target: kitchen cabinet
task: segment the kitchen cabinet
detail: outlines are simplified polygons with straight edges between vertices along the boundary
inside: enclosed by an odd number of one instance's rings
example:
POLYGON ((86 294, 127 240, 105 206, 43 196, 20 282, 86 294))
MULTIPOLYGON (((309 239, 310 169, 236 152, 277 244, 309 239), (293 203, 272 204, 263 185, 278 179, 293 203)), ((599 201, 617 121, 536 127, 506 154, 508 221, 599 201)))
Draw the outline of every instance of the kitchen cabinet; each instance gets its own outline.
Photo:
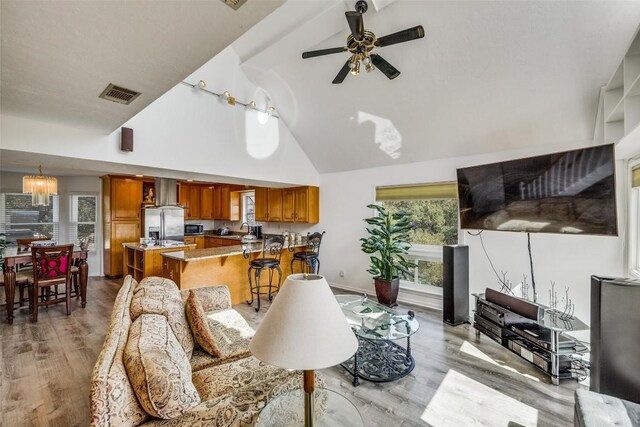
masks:
POLYGON ((142 181, 128 178, 111 178, 111 198, 112 220, 139 220, 140 218, 142 199, 142 181))
POLYGON ((140 237, 140 229, 141 223, 140 218, 143 199, 143 183, 140 179, 118 176, 102 176, 102 183, 103 259, 103 266, 104 274, 108 277, 120 277, 123 273, 123 254, 122 243, 129 242, 137 242, 140 237))
POLYGON ((212 248, 228 246, 232 246, 241 245, 241 241, 237 239, 230 239, 212 236, 205 236, 205 248, 212 248))
POLYGON ((278 188, 268 188, 268 221, 279 222, 283 220, 283 190, 278 188))
POLYGON ((214 219, 214 186, 203 186, 201 189, 201 194, 200 215, 201 219, 214 219))
POLYGON ((184 243, 188 245, 190 244, 194 244, 196 245, 195 249, 201 249, 205 248, 205 237, 203 236, 185 236, 184 239, 184 243))
POLYGON ((190 196, 189 185, 185 183, 178 183, 178 204, 184 207, 184 219, 191 219, 189 215, 190 211, 190 196))
POLYGON ((168 248, 146 248, 135 244, 133 245, 127 245, 123 247, 123 265, 124 275, 132 275, 136 281, 140 282, 143 278, 153 276, 162 276, 163 272, 162 260, 163 261, 162 253, 182 251, 188 251, 196 248, 187 246, 168 248))
POLYGON ((198 185, 189 185, 189 204, 190 210, 189 214, 191 219, 200 219, 201 217, 200 207, 201 203, 201 187, 198 185))
POLYGON ((123 276, 123 243, 135 242, 139 241, 140 235, 140 222, 122 221, 113 221, 110 226, 109 245, 110 243, 108 274, 106 271, 105 274, 111 277, 123 276))
POLYGON ((241 193, 237 191, 230 191, 233 189, 228 185, 220 185, 214 187, 214 200, 213 204, 214 208, 214 219, 221 220, 226 220, 237 221, 241 219, 241 193))
POLYGON ((269 220, 269 188, 261 187, 256 187, 254 190, 254 203, 255 221, 261 221, 265 222, 269 220))
POLYGON ((319 223, 319 187, 307 186, 304 187, 287 188, 282 190, 282 213, 283 221, 287 222, 310 223, 319 223))

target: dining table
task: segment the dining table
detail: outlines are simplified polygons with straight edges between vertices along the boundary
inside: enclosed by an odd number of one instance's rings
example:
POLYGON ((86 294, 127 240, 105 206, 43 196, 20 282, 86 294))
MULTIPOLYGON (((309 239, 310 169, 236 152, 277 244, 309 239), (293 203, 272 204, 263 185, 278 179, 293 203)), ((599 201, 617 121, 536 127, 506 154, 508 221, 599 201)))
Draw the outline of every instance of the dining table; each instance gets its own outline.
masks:
MULTIPOLYGON (((6 248, 3 256, 4 260, 3 269, 6 299, 7 313, 7 320, 9 324, 13 324, 13 318, 16 278, 16 265, 32 262, 32 255, 31 251, 19 252, 11 252, 10 248, 6 248)), ((81 302, 81 307, 85 309, 86 303, 86 295, 88 276, 88 265, 87 260, 88 254, 87 250, 78 249, 73 252, 74 265, 77 262, 79 273, 79 279, 81 302)))

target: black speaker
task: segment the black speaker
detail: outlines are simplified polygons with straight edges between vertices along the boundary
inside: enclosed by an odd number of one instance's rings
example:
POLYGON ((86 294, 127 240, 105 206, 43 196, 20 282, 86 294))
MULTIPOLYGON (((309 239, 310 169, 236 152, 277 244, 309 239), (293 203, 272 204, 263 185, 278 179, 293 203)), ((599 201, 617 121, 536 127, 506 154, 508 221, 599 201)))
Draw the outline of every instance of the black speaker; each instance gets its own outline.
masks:
POLYGON ((591 276, 591 317, 590 390, 634 402, 640 403, 640 312, 638 308, 640 301, 640 281, 628 279, 615 279, 591 276))
POLYGON ((133 150, 133 129, 124 127, 122 127, 121 130, 121 148, 120 146, 121 151, 130 152, 134 151, 133 150))
POLYGON ((456 326, 460 324, 469 322, 469 248, 465 245, 452 245, 450 246, 443 246, 443 321, 448 324, 456 326))

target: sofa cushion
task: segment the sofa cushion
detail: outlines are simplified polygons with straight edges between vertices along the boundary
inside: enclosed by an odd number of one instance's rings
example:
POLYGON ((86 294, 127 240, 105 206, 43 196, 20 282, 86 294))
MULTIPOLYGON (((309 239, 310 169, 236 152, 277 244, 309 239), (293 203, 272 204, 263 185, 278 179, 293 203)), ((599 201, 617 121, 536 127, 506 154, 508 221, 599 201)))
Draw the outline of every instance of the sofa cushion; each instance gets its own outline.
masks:
POLYGON ((135 321, 141 314, 155 314, 165 316, 173 332, 178 341, 189 358, 190 358, 194 347, 194 340, 185 314, 184 305, 178 289, 175 283, 168 279, 157 277, 147 277, 141 281, 139 285, 135 288, 130 308, 131 321, 135 321))
POLYGON ((574 425, 582 427, 618 426, 625 427, 635 427, 640 426, 640 405, 610 396, 586 390, 578 389, 575 393, 575 414, 574 425))
POLYGON ((234 357, 225 358, 221 358, 215 357, 208 353, 198 346, 195 347, 190 361, 192 372, 194 373, 200 370, 226 363, 246 357, 251 355, 250 351, 247 348, 247 351, 234 357))
POLYGON ((277 384, 290 377, 295 376, 301 377, 300 372, 290 371, 267 364, 250 355, 249 357, 208 368, 193 373, 193 383, 203 400, 207 400, 214 399, 229 394, 233 394, 239 390, 248 387, 250 388, 262 383, 277 384))
POLYGON ((130 327, 129 336, 124 353, 124 363, 131 383, 139 401, 148 414, 158 418, 169 419, 178 417, 200 403, 200 397, 192 382, 191 375, 191 369, 187 355, 174 335, 168 321, 164 316, 155 314, 143 314, 136 319, 130 327))
POLYGON ((140 404, 130 383, 123 362, 123 354, 131 321, 129 314, 129 307, 134 289, 137 283, 131 276, 127 276, 115 300, 104 343, 91 375, 89 399, 91 416, 90 421, 90 426, 137 426, 149 418, 147 413, 140 404))
POLYGON ((254 333, 253 329, 249 326, 239 313, 232 309, 216 311, 205 312, 198 298, 197 293, 192 291, 187 299, 185 309, 190 326, 194 336, 199 345, 207 352, 213 356, 224 359, 240 357, 249 353, 249 342, 254 333))
POLYGON ((220 286, 204 287, 191 289, 190 292, 193 292, 205 312, 232 309, 230 292, 227 286, 220 286))

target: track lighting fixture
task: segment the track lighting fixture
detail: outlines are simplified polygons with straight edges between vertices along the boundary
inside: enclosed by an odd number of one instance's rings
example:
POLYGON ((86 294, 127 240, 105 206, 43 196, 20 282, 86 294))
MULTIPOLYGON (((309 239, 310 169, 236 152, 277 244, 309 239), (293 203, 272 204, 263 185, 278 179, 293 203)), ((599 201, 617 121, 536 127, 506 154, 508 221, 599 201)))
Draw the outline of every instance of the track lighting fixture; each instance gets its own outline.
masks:
POLYGON ((204 80, 200 80, 197 84, 193 84, 183 81, 181 83, 192 88, 198 88, 202 91, 226 100, 227 104, 234 106, 237 104, 247 108, 249 108, 258 112, 258 121, 263 124, 267 122, 268 117, 272 116, 276 118, 280 118, 276 113, 276 108, 273 106, 266 107, 262 109, 258 107, 256 101, 253 100, 248 103, 243 103, 234 98, 228 90, 221 93, 217 93, 207 89, 207 85, 204 80))

